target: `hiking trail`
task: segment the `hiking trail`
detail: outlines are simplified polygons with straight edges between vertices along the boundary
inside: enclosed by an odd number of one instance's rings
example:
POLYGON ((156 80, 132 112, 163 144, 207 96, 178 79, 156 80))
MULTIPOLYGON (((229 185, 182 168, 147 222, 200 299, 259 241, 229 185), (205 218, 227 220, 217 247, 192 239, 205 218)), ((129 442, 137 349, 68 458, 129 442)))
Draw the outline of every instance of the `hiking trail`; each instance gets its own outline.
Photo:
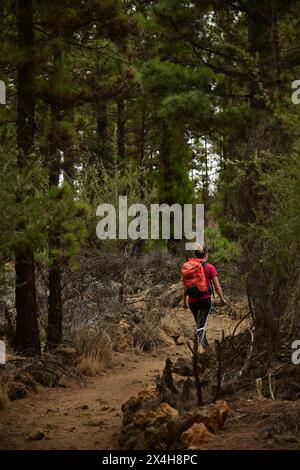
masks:
MULTIPOLYGON (((124 402, 144 389, 149 385, 154 385, 156 376, 162 372, 166 360, 168 356, 174 361, 181 356, 186 356, 187 352, 184 345, 177 346, 174 341, 174 346, 163 347, 155 354, 139 353, 132 351, 117 354, 115 366, 101 376, 87 378, 86 386, 77 382, 71 381, 65 387, 53 388, 44 388, 37 394, 33 394, 26 398, 11 402, 5 410, 1 411, 0 436, 0 448, 5 449, 111 449, 117 449, 122 422, 122 414, 121 407, 124 402)), ((212 315, 209 321, 209 328, 208 339, 212 340, 221 334, 222 329, 232 330, 237 322, 224 315, 212 315)), ((174 309, 174 315, 179 320, 183 319, 193 327, 193 321, 191 313, 182 309, 174 309)))

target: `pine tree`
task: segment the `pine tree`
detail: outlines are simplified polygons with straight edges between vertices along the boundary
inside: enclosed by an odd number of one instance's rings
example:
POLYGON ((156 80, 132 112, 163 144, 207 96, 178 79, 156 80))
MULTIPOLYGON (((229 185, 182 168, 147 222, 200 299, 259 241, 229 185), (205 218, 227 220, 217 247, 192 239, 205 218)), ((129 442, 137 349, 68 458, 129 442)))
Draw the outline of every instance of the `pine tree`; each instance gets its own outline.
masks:
MULTIPOLYGON (((32 0, 19 0, 17 8, 18 41, 21 57, 18 67, 18 99, 17 124, 18 168, 20 172, 26 171, 31 159, 34 148, 35 124, 35 86, 34 67, 32 57, 34 45, 33 18, 33 5, 32 0)), ((37 318, 37 309, 35 283, 35 270, 34 253, 30 241, 22 237, 17 244, 15 250, 16 294, 16 307, 17 311, 16 326, 16 332, 13 344, 16 350, 25 354, 40 354, 40 346, 37 318)), ((17 230, 22 232, 26 225, 26 220, 18 225, 17 230)), ((24 195, 17 193, 17 202, 20 203, 24 195)))

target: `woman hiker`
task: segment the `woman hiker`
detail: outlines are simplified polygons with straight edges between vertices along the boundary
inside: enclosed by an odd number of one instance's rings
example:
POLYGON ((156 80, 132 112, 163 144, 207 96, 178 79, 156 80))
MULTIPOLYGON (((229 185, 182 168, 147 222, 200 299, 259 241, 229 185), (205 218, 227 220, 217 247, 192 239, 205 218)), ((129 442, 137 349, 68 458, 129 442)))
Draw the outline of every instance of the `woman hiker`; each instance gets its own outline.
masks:
POLYGON ((221 301, 221 305, 226 305, 227 301, 225 300, 221 286, 218 279, 218 274, 215 266, 208 262, 208 249, 204 246, 200 245, 196 247, 195 254, 195 258, 191 258, 188 262, 183 265, 183 280, 184 286, 183 301, 184 309, 189 307, 194 317, 197 327, 197 332, 199 340, 199 344, 204 348, 208 346, 205 331, 207 321, 211 308, 211 296, 215 290, 221 301), (192 283, 197 283, 197 276, 199 280, 201 275, 203 276, 202 284, 205 283, 205 288, 200 291, 201 287, 201 281, 198 280, 198 287, 192 283), (191 276, 195 276, 193 281, 191 276), (186 267, 184 272, 185 265, 186 267))

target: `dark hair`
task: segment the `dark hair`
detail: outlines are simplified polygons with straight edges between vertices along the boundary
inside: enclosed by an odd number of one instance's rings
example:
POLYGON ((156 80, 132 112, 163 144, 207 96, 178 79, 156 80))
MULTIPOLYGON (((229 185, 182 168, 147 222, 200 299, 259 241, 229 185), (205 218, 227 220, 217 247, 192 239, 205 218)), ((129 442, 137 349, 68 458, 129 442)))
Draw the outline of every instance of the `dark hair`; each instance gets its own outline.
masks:
POLYGON ((195 256, 200 259, 206 258, 204 257, 206 256, 208 252, 208 248, 207 247, 203 245, 204 246, 198 246, 195 251, 195 256))

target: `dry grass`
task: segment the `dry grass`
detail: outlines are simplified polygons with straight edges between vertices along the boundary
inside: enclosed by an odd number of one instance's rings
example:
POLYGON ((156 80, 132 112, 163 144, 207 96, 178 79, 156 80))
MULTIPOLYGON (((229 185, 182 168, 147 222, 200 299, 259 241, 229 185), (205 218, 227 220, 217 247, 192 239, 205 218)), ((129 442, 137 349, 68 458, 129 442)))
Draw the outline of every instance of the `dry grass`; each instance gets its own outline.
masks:
POLYGON ((134 327, 132 334, 132 341, 133 347, 139 351, 151 352, 157 350, 157 348, 163 344, 163 340, 161 336, 161 317, 159 313, 154 311, 146 311, 141 321, 138 325, 134 327))
POLYGON ((179 336, 180 334, 180 328, 178 323, 179 322, 175 320, 169 315, 168 315, 164 317, 161 322, 161 329, 170 336, 179 336))
POLYGON ((103 363, 97 357, 89 356, 82 356, 79 361, 76 367, 78 371, 82 374, 86 376, 92 377, 95 376, 101 372, 104 368, 103 363))
POLYGON ((100 331, 100 332, 88 326, 85 326, 78 330, 74 333, 73 340, 79 354, 79 359, 77 366, 78 371, 87 376, 94 376, 96 375, 110 365, 112 358, 112 342, 110 337, 106 332, 100 331))

